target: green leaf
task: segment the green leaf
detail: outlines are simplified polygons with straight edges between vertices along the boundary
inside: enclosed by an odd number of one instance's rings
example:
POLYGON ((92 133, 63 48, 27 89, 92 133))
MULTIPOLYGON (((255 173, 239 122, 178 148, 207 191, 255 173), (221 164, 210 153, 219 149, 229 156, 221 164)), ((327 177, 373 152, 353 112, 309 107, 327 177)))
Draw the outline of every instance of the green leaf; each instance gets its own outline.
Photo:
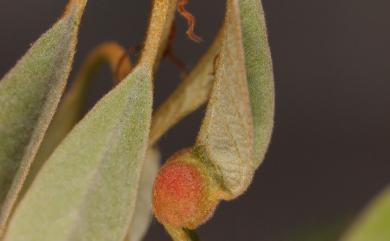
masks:
POLYGON ((142 167, 148 142, 152 108, 152 88, 153 74, 157 67, 165 48, 171 27, 176 6, 176 0, 160 0, 154 2, 152 15, 145 45, 139 64, 126 79, 102 99, 98 103, 92 110, 71 132, 54 152, 36 177, 32 185, 18 206, 14 213, 5 236, 5 241, 53 241, 84 241, 88 240, 101 241, 112 241, 123 240, 127 233, 134 212, 142 167))
POLYGON ((71 130, 83 117, 83 111, 86 104, 87 94, 91 86, 93 77, 101 67, 103 63, 109 64, 113 75, 113 84, 126 77, 129 73, 132 66, 130 60, 126 57, 127 50, 116 43, 110 42, 101 44, 92 51, 87 57, 76 77, 69 92, 65 95, 64 100, 55 114, 37 154, 35 159, 31 167, 19 199, 20 199, 29 188, 33 180, 49 156, 71 130))
POLYGON ((30 166, 38 150, 40 144, 56 109, 67 81, 76 47, 78 28, 83 11, 87 0, 71 0, 64 15, 53 27, 35 42, 26 54, 16 65, 0 82, 0 204, 2 205, 0 219, 0 237, 2 233, 28 172, 30 166))
POLYGON ((101 100, 85 118, 77 125, 56 150, 41 170, 24 198, 20 203, 13 216, 5 236, 5 241, 53 241, 77 240, 114 241, 121 240, 125 235, 134 211, 139 179, 145 154, 149 132, 152 103, 152 76, 150 70, 141 66, 135 69, 132 74, 101 100))
MULTIPOLYGON (((236 17, 241 26, 242 42, 244 48, 246 72, 248 83, 251 106, 253 118, 254 138, 254 158, 255 166, 259 167, 263 160, 270 144, 273 129, 275 106, 275 96, 273 71, 271 54, 268 42, 267 31, 264 14, 261 2, 258 0, 240 0, 235 3, 236 12, 239 12, 236 17)), ((219 33, 213 44, 194 69, 175 91, 161 106, 155 114, 153 120, 156 124, 154 128, 151 132, 151 143, 155 143, 164 133, 186 116, 196 110, 207 101, 214 81, 214 61, 219 52, 223 41, 222 34, 219 33)))
POLYGON ((378 197, 373 202, 348 232, 342 240, 345 241, 386 241, 390 240, 390 189, 388 189, 378 197))
POLYGON ((251 106, 250 105, 243 44, 238 7, 238 1, 234 0, 229 0, 226 14, 222 49, 216 64, 216 80, 214 84, 206 114, 197 141, 195 149, 199 152, 203 160, 212 163, 221 179, 221 184, 226 193, 225 199, 235 198, 244 192, 248 187, 251 182, 255 170, 253 160, 253 132, 251 106))
POLYGON ((241 27, 244 49, 246 70, 253 116, 254 138, 254 153, 256 169, 263 162, 271 140, 273 130, 275 106, 275 99, 274 80, 271 53, 268 42, 267 31, 263 8, 260 0, 236 0, 236 7, 239 8, 239 14, 241 22, 241 27))
POLYGON ((126 241, 141 241, 150 225, 152 218, 152 190, 154 181, 159 169, 161 156, 159 151, 153 148, 148 150, 145 161, 144 166, 142 170, 141 175, 139 186, 139 190, 136 203, 135 210, 126 241))
POLYGON ((215 79, 214 73, 215 71, 215 59, 219 52, 222 40, 222 34, 220 33, 210 48, 191 72, 179 86, 158 109, 155 113, 153 117, 150 141, 152 145, 167 131, 185 117, 207 102, 210 95, 211 89, 215 79))

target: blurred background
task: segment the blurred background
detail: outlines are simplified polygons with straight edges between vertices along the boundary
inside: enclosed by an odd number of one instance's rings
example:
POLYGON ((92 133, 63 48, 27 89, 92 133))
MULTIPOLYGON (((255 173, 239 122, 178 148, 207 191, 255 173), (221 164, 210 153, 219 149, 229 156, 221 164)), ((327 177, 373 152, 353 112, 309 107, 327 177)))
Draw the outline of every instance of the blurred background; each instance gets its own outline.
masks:
MULTIPOLYGON (((293 236, 318 227, 337 226, 355 215, 390 182, 390 163, 389 152, 390 130, 390 113, 386 107, 390 101, 390 2, 386 0, 369 1, 365 0, 263 0, 267 21, 275 71, 277 99, 276 127, 272 144, 264 164, 257 172, 255 181, 248 192, 238 200, 221 204, 212 220, 200 229, 201 239, 207 241, 215 240, 232 241, 251 240, 262 241, 293 240, 293 236)), ((152 0, 90 0, 81 29, 79 45, 75 63, 75 71, 90 49, 103 41, 114 40, 127 47, 139 45, 143 41, 152 0)), ((0 0, 0 76, 4 74, 28 48, 62 13, 67 0, 0 0)), ((176 20, 177 34, 174 46, 175 53, 190 67, 194 66, 211 42, 223 19, 225 0, 191 0, 188 8, 197 18, 196 32, 205 40, 200 44, 192 42, 185 37, 186 23, 179 15, 176 20)), ((180 149, 192 145, 204 111, 204 108, 193 114, 164 136, 160 144, 164 159, 180 149)), ((166 59, 161 65, 156 82, 156 106, 180 83, 180 70, 166 59)), ((107 68, 102 70, 89 97, 89 107, 110 89, 110 74, 107 68)), ((169 241, 161 226, 154 221, 145 241, 169 241)))

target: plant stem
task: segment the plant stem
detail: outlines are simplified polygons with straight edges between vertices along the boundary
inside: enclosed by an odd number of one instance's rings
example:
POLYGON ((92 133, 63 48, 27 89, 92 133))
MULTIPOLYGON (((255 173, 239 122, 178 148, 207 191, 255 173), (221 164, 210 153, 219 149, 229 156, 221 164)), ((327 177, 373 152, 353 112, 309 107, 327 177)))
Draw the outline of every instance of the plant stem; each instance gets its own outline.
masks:
POLYGON ((200 241, 200 239, 198 235, 195 230, 185 229, 184 230, 188 235, 191 241, 200 241))

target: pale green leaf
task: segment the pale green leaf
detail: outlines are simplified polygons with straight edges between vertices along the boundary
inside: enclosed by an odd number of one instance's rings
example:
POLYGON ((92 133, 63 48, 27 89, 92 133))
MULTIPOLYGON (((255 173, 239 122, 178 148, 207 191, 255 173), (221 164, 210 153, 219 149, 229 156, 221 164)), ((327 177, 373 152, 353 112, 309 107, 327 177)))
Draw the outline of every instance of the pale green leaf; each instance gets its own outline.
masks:
POLYGON ((251 182, 255 169, 253 161, 253 132, 251 106, 250 105, 243 44, 242 40, 241 29, 238 7, 238 1, 234 0, 229 0, 228 3, 225 23, 224 28, 223 43, 220 55, 216 64, 216 79, 207 110, 197 141, 195 149, 201 152, 201 156, 204 161, 211 162, 215 168, 218 175, 222 180, 221 184, 226 192, 225 199, 230 199, 236 197, 244 192, 251 182))
POLYGON ((139 64, 127 78, 100 101, 93 109, 71 132, 54 152, 38 174, 29 190, 15 211, 5 236, 5 241, 43 241, 47 240, 66 241, 112 241, 123 240, 127 233, 134 211, 142 167, 148 142, 152 105, 152 77, 166 45, 176 6, 176 0, 160 0, 154 2, 153 10, 146 42, 139 64))
POLYGON ((0 236, 10 214, 29 169, 60 99, 70 72, 76 45, 79 22, 87 0, 72 0, 69 4, 64 15, 53 27, 34 43, 28 52, 0 82, 0 204, 2 204, 0 220, 0 236))
MULTIPOLYGON (((247 77, 253 118, 254 138, 254 158, 255 166, 258 167, 263 161, 271 140, 274 120, 275 98, 274 81, 272 65, 272 60, 268 42, 267 31, 264 14, 261 2, 258 0, 240 0, 236 7, 239 12, 242 36, 242 40, 244 48, 246 72, 247 77)), ((161 106, 155 114, 153 121, 159 129, 152 129, 151 134, 151 143, 155 143, 164 133, 186 116, 197 109, 206 102, 209 96, 214 79, 214 63, 215 58, 219 52, 223 41, 222 34, 220 33, 213 44, 199 63, 185 80, 180 85, 175 91, 161 106)))
POLYGON ((135 207, 135 212, 133 216, 128 235, 126 239, 128 241, 141 241, 149 227, 152 220, 152 192, 153 184, 158 172, 160 166, 160 162, 161 158, 160 153, 157 149, 152 148, 148 150, 143 168, 141 174, 139 186, 139 190, 135 207))
POLYGON ((390 240, 390 189, 388 189, 383 193, 376 199, 373 202, 363 214, 353 227, 348 232, 342 240, 345 241, 386 241, 390 240))
POLYGON ((132 65, 126 54, 127 51, 117 43, 111 42, 101 44, 92 51, 87 57, 76 77, 69 92, 65 95, 64 100, 55 114, 37 154, 28 174, 27 178, 20 196, 24 195, 26 191, 30 187, 31 183, 44 163, 53 151, 83 116, 83 110, 86 104, 87 94, 91 86, 93 78, 104 62, 109 65, 113 75, 113 83, 121 80, 129 74, 132 65))
POLYGON ((266 153, 271 140, 274 122, 275 96, 273 71, 271 54, 268 41, 266 24, 261 0, 236 0, 240 11, 239 15, 241 20, 241 27, 245 56, 245 62, 253 117, 254 137, 254 161, 257 168, 264 159, 266 153))
POLYGON ((11 219, 10 224, 5 236, 5 241, 63 241, 67 240, 78 241, 90 240, 99 241, 116 241, 124 238, 134 210, 139 178, 146 149, 150 125, 152 102, 152 80, 150 70, 142 67, 137 67, 132 74, 101 100, 85 118, 77 125, 56 150, 41 170, 11 219))

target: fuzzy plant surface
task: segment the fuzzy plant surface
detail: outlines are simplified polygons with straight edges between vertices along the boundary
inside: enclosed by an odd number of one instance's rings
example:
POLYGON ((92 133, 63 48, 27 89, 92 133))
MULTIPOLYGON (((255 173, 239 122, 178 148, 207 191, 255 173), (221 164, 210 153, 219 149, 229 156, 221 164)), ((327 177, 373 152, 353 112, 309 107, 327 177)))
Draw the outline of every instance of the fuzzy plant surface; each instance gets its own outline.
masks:
MULTIPOLYGON (((177 12, 188 21, 187 36, 195 42, 201 42, 201 37, 196 34, 195 18, 187 9, 188 0, 154 0, 145 41, 136 64, 131 63, 128 50, 114 42, 103 43, 93 49, 87 57, 68 92, 64 93, 76 50, 79 28, 87 0, 69 0, 64 13, 54 25, 35 42, 27 52, 0 81, 0 241, 141 241, 147 231, 153 216, 161 223, 174 241, 189 241, 200 240, 195 230, 210 219, 217 210, 220 202, 235 199, 245 193, 252 182, 256 171, 264 161, 273 131, 275 106, 275 92, 272 60, 263 8, 260 0, 226 0, 224 21, 212 45, 174 91, 157 109, 153 109, 154 83, 161 59, 172 57, 173 22, 177 12), (207 107, 203 121, 193 145, 176 153, 162 166, 158 144, 161 137, 176 124, 203 105, 207 107), (84 116, 82 111, 94 77, 102 65, 108 65, 112 73, 112 89, 84 116)), ((337 239, 342 236, 341 241, 390 241, 390 196, 387 190, 345 234, 338 231, 325 235, 326 230, 306 233, 307 240, 337 239)))

